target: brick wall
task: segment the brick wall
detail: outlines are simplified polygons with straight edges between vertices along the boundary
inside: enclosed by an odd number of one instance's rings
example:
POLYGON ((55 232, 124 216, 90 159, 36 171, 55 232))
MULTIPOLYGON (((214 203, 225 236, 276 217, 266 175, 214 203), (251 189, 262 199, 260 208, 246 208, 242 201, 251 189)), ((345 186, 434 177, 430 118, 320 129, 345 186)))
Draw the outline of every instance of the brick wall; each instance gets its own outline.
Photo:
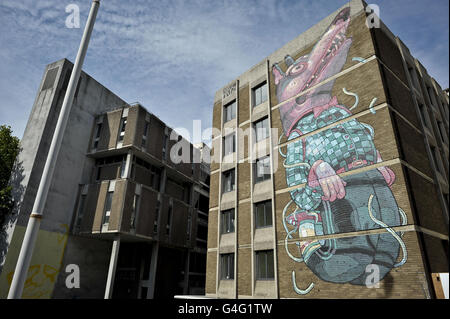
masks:
MULTIPOLYGON (((440 257, 447 241, 437 240, 440 235, 444 240, 447 233, 433 185, 427 179, 410 170, 404 164, 411 165, 426 175, 431 175, 422 135, 418 130, 418 120, 406 79, 400 52, 396 44, 383 29, 372 31, 365 26, 366 16, 364 12, 352 17, 345 36, 353 41, 339 74, 335 75, 330 95, 337 98, 338 107, 352 108, 349 117, 320 126, 297 141, 318 141, 321 134, 337 131, 352 120, 365 124, 367 133, 385 164, 377 166, 377 157, 370 166, 339 173, 342 179, 349 182, 346 199, 329 204, 333 215, 325 222, 324 202, 309 211, 294 203, 286 209, 286 214, 305 211, 319 214, 322 219, 321 226, 333 224, 335 229, 323 236, 300 234, 309 238, 300 240, 298 229, 290 235, 289 253, 298 258, 305 258, 306 262, 297 262, 286 252, 284 240, 287 235, 283 221, 285 208, 292 199, 286 178, 286 170, 283 166, 288 143, 285 135, 281 140, 281 147, 274 141, 273 155, 278 163, 278 169, 273 172, 273 188, 268 181, 268 194, 274 193, 276 256, 279 298, 431 298, 432 294, 429 285, 429 269, 448 269, 448 264, 440 257), (326 251, 333 241, 337 243, 330 258, 324 262, 305 255, 299 249, 306 241, 326 251), (363 284, 367 275, 364 267, 371 264, 379 265, 382 275, 379 289, 369 289, 363 284), (295 285, 301 290, 313 283, 313 289, 303 295, 295 291, 292 279, 293 270, 296 274, 295 285), (396 181, 389 188, 380 173, 389 170, 396 181), (396 237, 387 231, 383 222, 392 227, 401 227, 401 237, 396 237), (440 234, 422 236, 417 234, 418 225, 440 234), (369 208, 369 195, 375 195, 369 208), (370 60, 361 62, 354 57, 370 60)), ((238 242, 236 279, 238 296, 252 295, 252 279, 251 258, 253 249, 251 205, 263 195, 254 193, 251 198, 251 164, 238 163, 237 190, 237 234, 238 242)), ((309 53, 316 43, 308 38, 309 43, 300 48, 293 47, 291 42, 283 48, 283 55, 275 53, 276 59, 269 58, 269 93, 271 126, 277 130, 279 136, 284 134, 280 114, 282 107, 276 96, 276 87, 272 67, 276 62, 284 73, 287 67, 282 57, 289 53, 294 60, 309 53), (286 53, 286 46, 292 50, 286 53)), ((224 247, 217 247, 217 217, 221 210, 213 209, 210 213, 206 292, 226 297, 233 295, 233 284, 221 281, 216 293, 216 271, 217 253, 224 247)), ((238 125, 258 117, 254 108, 247 114, 251 101, 249 88, 265 76, 261 63, 254 67, 239 78, 238 125)), ((211 192, 210 209, 218 206, 220 168, 225 165, 213 164, 211 168, 219 171, 211 176, 211 192)), ((328 135, 316 146, 305 145, 311 153, 318 149, 332 150, 333 136, 328 135)), ((221 101, 215 101, 213 113, 213 126, 222 127, 220 116, 222 106, 221 101)), ((239 159, 248 158, 247 141, 238 140, 239 159)), ((319 87, 301 95, 309 98, 308 94, 330 90, 330 83, 323 83, 319 87)), ((219 152, 220 138, 213 141, 214 152, 219 152)), ((299 190, 305 190, 305 184, 296 184, 299 190)), ((246 129, 252 124, 247 122, 239 128, 246 129)), ((287 225, 288 231, 296 227, 287 225)), ((268 237, 272 236, 269 228, 268 237)))

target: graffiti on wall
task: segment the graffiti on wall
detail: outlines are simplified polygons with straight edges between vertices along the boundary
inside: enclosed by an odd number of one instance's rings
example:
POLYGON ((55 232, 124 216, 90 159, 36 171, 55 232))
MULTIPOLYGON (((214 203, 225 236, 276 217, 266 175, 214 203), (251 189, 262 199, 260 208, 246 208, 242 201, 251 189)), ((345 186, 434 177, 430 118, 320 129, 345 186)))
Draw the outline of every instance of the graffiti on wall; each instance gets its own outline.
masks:
MULTIPOLYGON (((355 97, 355 104, 349 107, 342 105, 332 93, 335 79, 329 79, 339 73, 345 64, 352 41, 351 37, 346 37, 346 31, 350 21, 350 8, 342 9, 315 45, 310 53, 295 60, 289 55, 284 58, 286 70, 282 70, 278 64, 274 64, 272 69, 284 135, 287 139, 286 149, 278 148, 284 159, 287 186, 291 187, 290 198, 283 211, 283 224, 286 232, 285 247, 288 257, 297 262, 303 262, 319 279, 333 283, 347 283, 366 286, 367 266, 375 265, 379 268, 379 282, 394 268, 403 265, 407 259, 406 247, 402 239, 403 234, 394 232, 390 226, 407 225, 406 214, 399 208, 391 190, 396 176, 391 169, 385 166, 352 174, 340 174, 381 162, 382 158, 374 143, 375 132, 371 126, 354 119, 348 119, 352 114, 351 110, 358 105, 358 95, 343 88, 343 93, 355 97), (362 231, 384 227, 387 232, 370 235, 338 238, 327 235, 362 231), (326 239, 314 239, 317 235, 326 239), (403 257, 397 263, 401 252, 403 257), (327 79, 326 83, 315 86, 327 79)), ((309 293, 315 283, 305 283, 303 288, 298 287, 293 269, 292 282, 294 291, 301 295, 309 293)), ((372 113, 376 113, 373 107, 376 101, 375 97, 369 107, 372 113)), ((364 59, 355 56, 354 61, 365 63, 364 59)))
MULTIPOLYGON (((49 232, 41 230, 38 236, 37 247, 43 247, 48 253, 36 253, 33 255, 32 262, 29 268, 22 295, 22 299, 46 299, 51 298, 57 279, 62 267, 63 258, 68 239, 69 227, 67 224, 60 224, 61 232, 49 232)), ((0 288, 5 288, 3 294, 8 292, 13 279, 15 263, 9 263, 5 269, 5 278, 2 277, 0 281, 0 288)), ((13 251, 11 254, 18 255, 18 251, 13 251)))

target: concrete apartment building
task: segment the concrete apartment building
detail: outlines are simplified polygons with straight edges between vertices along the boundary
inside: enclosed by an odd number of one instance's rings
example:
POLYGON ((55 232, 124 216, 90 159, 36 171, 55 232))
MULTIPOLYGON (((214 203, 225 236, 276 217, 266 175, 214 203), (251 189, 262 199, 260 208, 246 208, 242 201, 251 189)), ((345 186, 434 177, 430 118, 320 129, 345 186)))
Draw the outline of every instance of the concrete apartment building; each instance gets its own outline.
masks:
MULTIPOLYGON (((209 193, 209 165, 202 160, 202 154, 210 152, 206 145, 194 146, 177 134, 157 117, 138 104, 128 104, 85 73, 82 73, 75 96, 74 103, 63 140, 23 295, 24 298, 170 298, 176 294, 204 294, 209 193), (72 265, 78 266, 80 278, 79 288, 68 288, 65 281, 74 270, 72 265), (171 151, 173 146, 179 152, 189 151, 189 162, 174 163, 171 151)), ((30 214, 57 119, 73 65, 66 59, 47 65, 21 144, 22 148, 12 180, 16 202, 15 219, 10 222, 8 246, 2 247, 2 251, 7 252, 0 278, 0 297, 5 298, 8 292, 26 225, 30 214)))
POLYGON ((449 117, 448 96, 401 40, 390 32, 382 22, 376 27, 376 20, 363 1, 353 0, 284 46, 216 92, 213 110, 213 127, 217 129, 212 141, 210 198, 206 284, 206 296, 216 298, 435 298, 442 295, 439 279, 439 273, 448 273, 448 197, 449 117))

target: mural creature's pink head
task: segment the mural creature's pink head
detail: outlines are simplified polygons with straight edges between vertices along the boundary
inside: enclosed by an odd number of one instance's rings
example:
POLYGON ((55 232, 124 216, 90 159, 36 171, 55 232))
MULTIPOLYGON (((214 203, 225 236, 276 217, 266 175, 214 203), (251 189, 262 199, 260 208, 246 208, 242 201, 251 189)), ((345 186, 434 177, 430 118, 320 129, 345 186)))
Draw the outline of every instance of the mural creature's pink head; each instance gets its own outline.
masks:
MULTIPOLYGON (((292 57, 288 55, 285 57, 286 71, 282 71, 278 64, 274 64, 272 70, 276 87, 278 102, 280 103, 294 97, 307 89, 339 72, 342 68, 346 60, 348 52, 352 42, 351 38, 346 38, 345 33, 350 21, 350 9, 346 8, 341 10, 309 54, 303 56, 294 61, 292 57)), ((287 102, 280 107, 280 113, 285 133, 288 136, 296 123, 302 116, 311 111, 314 107, 328 103, 331 98, 331 92, 334 81, 331 81, 305 94, 287 102)))

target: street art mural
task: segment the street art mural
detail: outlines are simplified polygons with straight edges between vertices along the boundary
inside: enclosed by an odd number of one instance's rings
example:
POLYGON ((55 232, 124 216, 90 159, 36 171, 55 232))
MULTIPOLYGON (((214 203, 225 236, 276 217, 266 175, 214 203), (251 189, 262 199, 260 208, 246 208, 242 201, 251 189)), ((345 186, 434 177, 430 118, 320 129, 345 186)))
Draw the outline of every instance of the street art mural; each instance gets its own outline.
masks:
MULTIPOLYGON (((343 88, 343 93, 355 97, 355 104, 349 108, 341 104, 332 93, 334 78, 314 89, 314 86, 340 72, 347 58, 353 40, 345 35, 350 19, 350 11, 347 7, 337 15, 310 53, 295 60, 289 55, 285 57, 286 71, 282 70, 278 64, 274 64, 272 69, 284 135, 287 139, 286 149, 280 146, 279 151, 284 160, 287 186, 292 188, 289 201, 283 211, 283 223, 286 233, 285 246, 288 257, 297 262, 303 262, 319 279, 333 283, 348 283, 356 285, 366 285, 367 265, 376 265, 379 269, 379 280, 383 279, 392 268, 402 266, 407 260, 406 247, 402 239, 403 234, 394 232, 391 227, 407 224, 406 214, 399 208, 390 188, 395 180, 395 173, 388 167, 382 167, 358 173, 338 175, 352 170, 375 164, 383 160, 374 144, 375 133, 372 127, 355 119, 344 120, 352 115, 351 110, 358 105, 358 95, 343 88), (321 240, 306 240, 301 238, 361 231, 385 227, 387 232, 363 236, 332 238, 321 240)), ((292 270, 292 281, 294 292, 303 295, 309 293, 314 288, 314 283, 297 284, 294 270, 292 270)), ((372 113, 376 113, 373 107, 376 101, 375 97, 369 107, 372 113)), ((364 59, 355 56, 352 61, 364 63, 364 59)))

